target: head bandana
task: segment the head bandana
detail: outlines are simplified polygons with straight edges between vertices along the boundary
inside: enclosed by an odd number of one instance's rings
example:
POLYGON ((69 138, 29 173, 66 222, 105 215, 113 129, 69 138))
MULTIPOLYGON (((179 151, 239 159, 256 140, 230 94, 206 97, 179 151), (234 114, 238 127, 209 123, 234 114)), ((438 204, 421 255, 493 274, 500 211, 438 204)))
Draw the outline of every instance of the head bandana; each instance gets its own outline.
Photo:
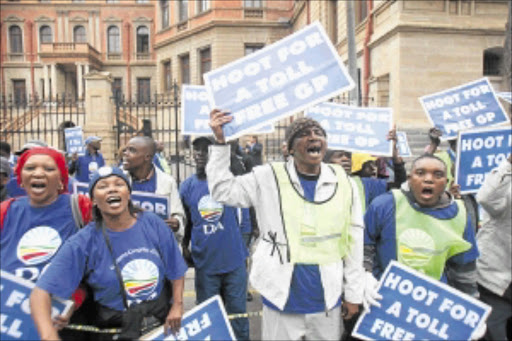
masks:
POLYGON ((63 154, 56 150, 52 148, 46 147, 35 147, 25 151, 20 157, 17 162, 15 172, 17 176, 17 180, 18 184, 21 184, 21 173, 25 163, 31 156, 36 155, 47 155, 51 157, 55 162, 60 172, 60 176, 63 188, 58 191, 60 195, 61 193, 67 192, 68 182, 68 171, 65 159, 63 154))
POLYGON ((306 129, 314 127, 320 129, 326 137, 326 133, 322 126, 316 121, 312 119, 307 117, 302 117, 304 118, 299 118, 293 121, 286 131, 285 138, 287 145, 288 151, 292 150, 293 145, 293 141, 298 134, 302 131, 306 129))

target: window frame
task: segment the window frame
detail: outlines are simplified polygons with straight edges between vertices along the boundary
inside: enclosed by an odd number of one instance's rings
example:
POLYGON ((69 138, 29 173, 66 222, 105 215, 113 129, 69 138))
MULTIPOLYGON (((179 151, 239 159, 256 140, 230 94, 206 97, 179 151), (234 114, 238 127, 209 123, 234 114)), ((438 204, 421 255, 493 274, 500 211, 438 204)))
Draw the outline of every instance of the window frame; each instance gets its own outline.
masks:
POLYGON ((180 80, 181 84, 190 84, 190 55, 191 54, 187 53, 179 56, 180 77, 180 80), (186 68, 183 66, 187 66, 186 68), (183 62, 187 61, 186 62, 186 63, 183 62))
POLYGON ((53 43, 53 30, 51 26, 50 25, 44 24, 39 27, 39 40, 40 44, 45 43, 53 43), (44 30, 48 28, 49 32, 43 33, 43 29, 44 30), (49 41, 45 41, 46 37, 47 39, 49 36, 49 41))
POLYGON ((188 20, 189 17, 188 12, 188 0, 178 0, 176 1, 177 9, 177 15, 178 23, 184 22, 188 20))
POLYGON ((211 71, 212 67, 212 53, 211 48, 212 47, 208 46, 199 50, 199 66, 200 80, 200 84, 203 85, 204 83, 203 75, 208 72, 211 71), (207 51, 208 55, 209 56, 204 56, 204 55, 207 51))
POLYGON ((23 36, 23 32, 22 28, 18 25, 14 24, 15 25, 10 25, 8 29, 9 43, 9 47, 11 55, 12 54, 23 54, 24 52, 23 36), (17 31, 15 35, 12 31, 16 29, 20 31, 18 33, 17 31), (19 46, 15 46, 15 42, 19 42, 19 46))
POLYGON ((107 29, 107 54, 112 55, 117 55, 122 53, 121 40, 121 31, 118 25, 109 25, 107 29), (112 45, 111 47, 111 37, 115 37, 117 36, 117 41, 115 45, 117 45, 117 50, 114 50, 112 45), (118 30, 117 31, 117 35, 113 35, 111 36, 111 30, 113 30, 114 29, 118 30))
POLYGON ((162 30, 163 29, 168 28, 170 25, 170 8, 169 1, 167 0, 160 0, 161 21, 162 30))
POLYGON ((73 28, 73 42, 78 43, 87 43, 87 31, 84 25, 75 25, 73 28), (83 36, 84 40, 83 41, 79 41, 78 42, 77 37, 81 37, 79 36, 77 36, 77 31, 81 29, 83 29, 83 36))

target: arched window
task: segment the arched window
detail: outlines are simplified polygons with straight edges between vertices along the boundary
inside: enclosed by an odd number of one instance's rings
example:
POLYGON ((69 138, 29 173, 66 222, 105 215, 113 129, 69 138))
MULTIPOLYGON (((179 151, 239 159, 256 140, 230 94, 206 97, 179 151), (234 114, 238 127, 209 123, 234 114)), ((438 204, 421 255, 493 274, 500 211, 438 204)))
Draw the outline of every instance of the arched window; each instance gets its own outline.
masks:
POLYGON ((141 26, 137 28, 137 53, 144 54, 150 53, 149 52, 149 31, 147 27, 145 26, 141 26))
POLYGON ((483 58, 483 76, 499 76, 501 73, 501 69, 503 65, 503 61, 504 51, 503 47, 494 47, 485 50, 483 58))
POLYGON ((40 27, 40 43, 50 43, 53 41, 52 30, 50 26, 46 25, 40 27))
POLYGON ((108 37, 108 52, 111 53, 120 53, 120 32, 118 27, 116 26, 110 26, 107 31, 108 37))
POLYGON ((21 53, 23 52, 22 33, 22 32, 19 26, 15 25, 9 27, 10 49, 11 53, 21 53))
POLYGON ((73 30, 73 41, 77 43, 83 43, 87 42, 86 33, 84 26, 78 25, 80 26, 75 26, 73 30))

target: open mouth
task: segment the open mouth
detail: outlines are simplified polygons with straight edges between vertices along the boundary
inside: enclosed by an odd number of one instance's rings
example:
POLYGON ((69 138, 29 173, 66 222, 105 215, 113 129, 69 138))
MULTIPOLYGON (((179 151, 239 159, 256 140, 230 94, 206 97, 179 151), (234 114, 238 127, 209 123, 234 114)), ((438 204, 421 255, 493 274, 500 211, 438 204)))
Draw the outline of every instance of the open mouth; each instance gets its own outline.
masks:
POLYGON ((32 192, 38 193, 41 192, 45 191, 47 187, 46 183, 36 182, 32 183, 30 185, 32 192))
POLYGON ((310 146, 312 147, 308 147, 306 151, 307 151, 308 154, 315 157, 320 156, 321 151, 321 147, 317 146, 310 146))
POLYGON ((106 199, 106 203, 112 207, 118 207, 120 206, 122 201, 121 197, 117 196, 111 196, 106 199))
POLYGON ((427 188, 423 188, 421 192, 422 196, 424 196, 429 197, 433 195, 433 189, 431 188, 425 187, 427 188))

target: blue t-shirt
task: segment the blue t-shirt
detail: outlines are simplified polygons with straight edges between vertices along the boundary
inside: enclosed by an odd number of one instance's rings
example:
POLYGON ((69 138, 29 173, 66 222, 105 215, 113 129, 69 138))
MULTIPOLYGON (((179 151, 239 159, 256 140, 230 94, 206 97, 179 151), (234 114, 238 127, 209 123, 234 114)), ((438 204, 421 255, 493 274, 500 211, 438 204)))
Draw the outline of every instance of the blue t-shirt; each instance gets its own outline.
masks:
MULTIPOLYGON (((302 264, 296 264, 294 267, 288 300, 282 311, 287 313, 306 314, 322 312, 326 310, 326 306, 324 298, 324 292, 318 265, 302 264)), ((299 176, 306 200, 314 202, 315 191, 317 180, 308 180, 299 176)), ((275 310, 280 310, 263 296, 262 299, 264 305, 275 310)), ((341 305, 341 296, 340 298, 335 307, 341 305)))
POLYGON ((77 168, 76 172, 75 177, 79 182, 83 182, 88 183, 94 172, 101 167, 105 166, 105 162, 101 153, 99 153, 96 155, 91 155, 87 150, 84 155, 78 157, 77 164, 77 168))
POLYGON ((197 175, 192 175, 181 184, 180 194, 183 205, 187 207, 190 212, 192 224, 191 243, 191 252, 196 268, 208 274, 217 274, 230 272, 243 265, 245 260, 248 256, 248 251, 242 239, 236 208, 222 205, 214 200, 210 194, 207 181, 198 179, 197 175))
POLYGON ((50 262, 61 246, 69 238, 79 230, 73 218, 70 201, 70 195, 62 194, 50 205, 43 207, 31 207, 28 197, 20 197, 12 202, 7 212, 0 235, 0 241, 1 269, 22 278, 33 281, 37 280, 43 270, 50 262))
POLYGON ((386 193, 387 189, 387 180, 374 178, 362 177, 361 180, 364 187, 365 195, 365 202, 366 206, 364 206, 368 208, 372 201, 377 197, 382 194, 386 193))
POLYGON ((14 197, 25 196, 27 195, 26 190, 25 192, 24 188, 20 187, 17 182, 17 176, 13 176, 7 183, 5 186, 7 190, 8 195, 12 198, 14 197))
MULTIPOLYGON (((121 273, 128 301, 128 305, 154 299, 158 297, 164 285, 164 279, 175 280, 183 277, 187 269, 179 249, 173 233, 159 217, 150 212, 143 212, 138 215, 136 223, 131 227, 123 231, 117 232, 106 229, 112 247, 113 253, 121 273)), ((69 298, 83 278, 93 291, 95 301, 102 305, 119 311, 124 310, 123 302, 118 280, 113 262, 101 229, 92 222, 68 240, 57 254, 49 267, 35 285, 58 297, 69 298)))
POLYGON ((156 191, 156 169, 153 169, 153 173, 151 177, 147 180, 140 181, 134 180, 132 182, 132 187, 133 191, 140 191, 144 192, 155 193, 156 191))
MULTIPOLYGON (((389 192, 375 199, 369 207, 364 217, 365 223, 364 241, 365 245, 374 245, 376 248, 376 253, 373 265, 373 274, 378 280, 391 260, 397 260, 396 237, 395 202, 392 193, 389 192)), ((450 261, 463 264, 476 260, 479 254, 471 221, 470 216, 468 213, 466 226, 462 237, 473 246, 467 251, 458 254, 450 258, 450 261)), ((458 212, 458 205, 454 202, 445 208, 421 208, 415 204, 411 206, 418 211, 436 218, 443 219, 450 219, 456 216, 458 212)), ((446 283, 446 276, 443 274, 441 280, 446 283)))

